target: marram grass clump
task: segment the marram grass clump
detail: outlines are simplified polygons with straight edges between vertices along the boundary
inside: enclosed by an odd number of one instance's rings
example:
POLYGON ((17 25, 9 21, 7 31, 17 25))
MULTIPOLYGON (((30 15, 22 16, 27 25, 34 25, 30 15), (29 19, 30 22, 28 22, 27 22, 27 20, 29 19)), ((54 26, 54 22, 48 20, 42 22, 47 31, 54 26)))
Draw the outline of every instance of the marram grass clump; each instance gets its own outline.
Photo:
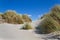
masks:
MULTIPOLYGON (((0 14, 0 19, 3 20, 4 20, 5 23, 16 24, 23 24, 25 22, 32 22, 32 21, 28 15, 20 14, 17 13, 17 12, 10 10, 11 11, 7 11, 2 14, 0 14)), ((3 21, 1 21, 2 22, 3 24, 3 21)))
POLYGON ((43 17, 41 18, 45 20, 42 20, 38 26, 36 28, 39 33, 46 34, 57 31, 60 31, 60 14, 59 16, 60 12, 59 13, 60 9, 58 7, 58 9, 56 8, 54 9, 55 11, 52 10, 50 13, 43 16, 43 17), (55 10, 57 9, 57 11, 55 10), (58 12, 58 10, 59 10, 59 11, 58 12))
POLYGON ((32 26, 28 23, 27 23, 21 28, 25 30, 33 29, 32 26))

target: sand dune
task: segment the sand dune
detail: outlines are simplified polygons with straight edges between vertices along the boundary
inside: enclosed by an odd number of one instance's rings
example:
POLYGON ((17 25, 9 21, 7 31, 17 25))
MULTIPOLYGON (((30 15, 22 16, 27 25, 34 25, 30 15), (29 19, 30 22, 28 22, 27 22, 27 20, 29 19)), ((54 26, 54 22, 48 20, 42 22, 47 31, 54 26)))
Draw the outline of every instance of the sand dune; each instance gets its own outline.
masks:
POLYGON ((34 32, 26 30, 19 30, 19 29, 21 25, 17 25, 9 24, 0 24, 0 40, 43 40, 39 38, 34 35, 34 32))
MULTIPOLYGON (((5 24, 0 24, 0 40, 49 40, 49 38, 46 37, 50 37, 52 36, 52 34, 46 35, 48 34, 44 35, 46 34, 35 34, 34 30, 20 30, 20 29, 23 25, 24 24, 19 25, 11 24, 3 23, 5 24)), ((52 39, 50 38, 50 40, 58 40, 56 39, 52 39)))

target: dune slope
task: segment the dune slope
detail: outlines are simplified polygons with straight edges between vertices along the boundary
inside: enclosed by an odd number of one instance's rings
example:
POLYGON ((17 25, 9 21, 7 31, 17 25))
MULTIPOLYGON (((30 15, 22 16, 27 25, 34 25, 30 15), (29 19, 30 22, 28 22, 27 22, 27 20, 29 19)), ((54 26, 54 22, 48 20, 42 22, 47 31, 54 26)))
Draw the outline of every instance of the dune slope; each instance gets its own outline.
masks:
POLYGON ((24 30, 19 30, 20 26, 21 25, 17 25, 7 24, 0 24, 0 40, 40 40, 40 39, 36 37, 32 31, 24 30))

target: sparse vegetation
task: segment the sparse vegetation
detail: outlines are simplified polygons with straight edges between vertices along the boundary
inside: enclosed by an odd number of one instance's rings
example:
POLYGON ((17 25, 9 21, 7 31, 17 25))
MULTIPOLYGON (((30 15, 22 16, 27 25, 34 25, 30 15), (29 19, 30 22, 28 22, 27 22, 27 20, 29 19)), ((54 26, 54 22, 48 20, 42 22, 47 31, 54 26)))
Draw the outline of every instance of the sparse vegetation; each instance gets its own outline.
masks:
POLYGON ((4 14, 0 14, 1 17, 0 17, 0 19, 2 18, 3 19, 5 20, 5 22, 7 22, 7 23, 12 23, 12 24, 23 24, 24 22, 31 22, 31 19, 26 14, 25 16, 24 15, 17 14, 16 12, 13 11, 7 11, 7 12, 5 12, 4 14), (25 17, 23 18, 23 16, 25 17), (25 18, 25 19, 24 19, 25 18))

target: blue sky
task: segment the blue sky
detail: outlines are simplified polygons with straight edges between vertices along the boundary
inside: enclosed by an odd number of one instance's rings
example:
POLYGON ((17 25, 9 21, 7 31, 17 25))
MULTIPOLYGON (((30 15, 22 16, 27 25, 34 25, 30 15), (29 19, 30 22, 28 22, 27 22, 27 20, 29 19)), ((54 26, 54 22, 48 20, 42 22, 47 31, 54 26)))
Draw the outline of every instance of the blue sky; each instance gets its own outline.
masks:
POLYGON ((43 15, 48 12, 49 12, 50 8, 52 8, 54 5, 59 4, 60 4, 60 0, 0 0, 0 12, 5 12, 7 10, 14 10, 18 12, 19 13, 24 14, 33 15, 31 16, 32 20, 34 20, 38 19, 39 16, 43 15))

